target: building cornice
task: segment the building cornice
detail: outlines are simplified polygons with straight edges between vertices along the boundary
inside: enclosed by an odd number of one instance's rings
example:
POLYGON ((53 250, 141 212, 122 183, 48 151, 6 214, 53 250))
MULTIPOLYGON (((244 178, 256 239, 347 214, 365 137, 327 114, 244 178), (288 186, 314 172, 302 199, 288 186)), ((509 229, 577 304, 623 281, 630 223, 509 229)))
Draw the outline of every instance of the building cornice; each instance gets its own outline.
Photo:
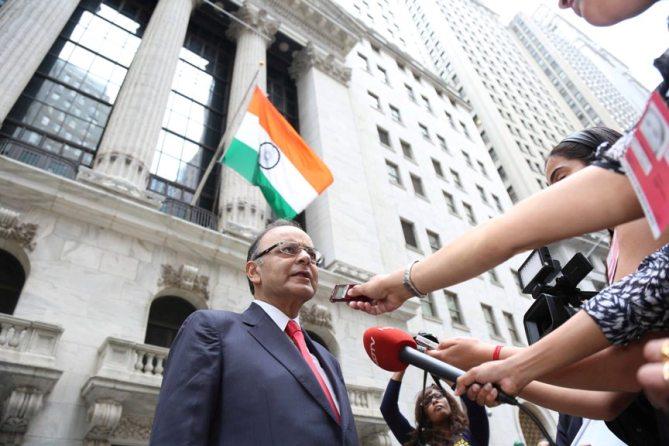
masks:
POLYGON ((373 44, 380 47, 414 72, 433 83, 436 88, 440 89, 451 99, 456 102, 468 111, 473 111, 472 107, 456 92, 448 85, 446 81, 418 62, 411 56, 399 48, 398 46, 382 37, 379 33, 363 24, 360 25, 365 28, 365 33, 364 37, 373 44))
MULTIPOLYGON (((9 205, 16 207, 19 212, 31 209, 40 209, 97 226, 104 230, 115 231, 177 252, 196 253, 204 261, 241 271, 245 263, 250 241, 242 238, 208 229, 140 204, 134 201, 96 187, 58 176, 0 155, 0 192, 9 205)), ((335 284, 350 283, 352 277, 334 271, 319 269, 320 294, 325 295, 335 284)), ((419 304, 410 300, 387 317, 405 322, 415 316, 419 304)))
POLYGON ((358 42, 364 31, 357 22, 338 6, 329 0, 233 0, 233 2, 241 6, 250 4, 265 11, 279 22, 279 31, 305 47, 310 41, 327 53, 343 60, 350 51, 358 42))

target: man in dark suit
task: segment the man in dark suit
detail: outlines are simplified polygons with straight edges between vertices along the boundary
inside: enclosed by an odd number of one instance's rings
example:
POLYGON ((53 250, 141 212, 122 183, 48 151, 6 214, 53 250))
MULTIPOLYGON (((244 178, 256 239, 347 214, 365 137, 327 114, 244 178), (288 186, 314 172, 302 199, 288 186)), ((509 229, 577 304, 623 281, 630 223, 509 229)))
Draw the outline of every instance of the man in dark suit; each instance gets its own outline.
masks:
POLYGON ((357 445, 358 441, 353 417, 341 371, 335 358, 300 329, 298 314, 303 304, 313 297, 318 287, 318 263, 321 257, 307 234, 290 222, 278 221, 268 226, 250 247, 247 257, 246 272, 255 300, 243 314, 214 310, 196 311, 184 322, 171 348, 165 371, 152 431, 150 444, 155 446, 176 445, 285 445, 296 446, 357 445))

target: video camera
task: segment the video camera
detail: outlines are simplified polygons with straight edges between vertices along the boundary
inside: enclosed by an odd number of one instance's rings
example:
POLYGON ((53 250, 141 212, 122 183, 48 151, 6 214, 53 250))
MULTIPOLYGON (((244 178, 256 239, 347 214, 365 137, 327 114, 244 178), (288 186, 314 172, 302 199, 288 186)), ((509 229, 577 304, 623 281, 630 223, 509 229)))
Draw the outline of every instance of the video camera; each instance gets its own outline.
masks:
POLYGON ((517 271, 523 293, 532 295, 535 301, 525 314, 523 320, 528 343, 532 344, 558 327, 578 311, 581 302, 597 294, 595 291, 581 291, 577 286, 588 274, 594 268, 583 254, 577 252, 562 268, 559 261, 552 258, 547 247, 543 247, 533 251, 517 271))

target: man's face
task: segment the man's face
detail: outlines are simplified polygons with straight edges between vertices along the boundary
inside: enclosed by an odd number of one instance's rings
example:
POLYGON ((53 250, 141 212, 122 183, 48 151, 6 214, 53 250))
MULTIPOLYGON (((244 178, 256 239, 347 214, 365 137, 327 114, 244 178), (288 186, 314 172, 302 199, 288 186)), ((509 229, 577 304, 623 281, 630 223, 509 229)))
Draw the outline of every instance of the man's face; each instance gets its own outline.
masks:
MULTIPOLYGON (((256 297, 263 296, 274 298, 294 298, 305 302, 313 297, 318 287, 318 268, 311 260, 310 256, 302 249, 295 256, 282 253, 278 246, 252 263, 256 266, 247 266, 247 272, 256 290, 256 297)), ((280 242, 296 242, 306 246, 313 247, 313 242, 307 234, 298 228, 290 226, 280 226, 269 231, 263 236, 258 245, 256 252, 259 253, 280 242)))

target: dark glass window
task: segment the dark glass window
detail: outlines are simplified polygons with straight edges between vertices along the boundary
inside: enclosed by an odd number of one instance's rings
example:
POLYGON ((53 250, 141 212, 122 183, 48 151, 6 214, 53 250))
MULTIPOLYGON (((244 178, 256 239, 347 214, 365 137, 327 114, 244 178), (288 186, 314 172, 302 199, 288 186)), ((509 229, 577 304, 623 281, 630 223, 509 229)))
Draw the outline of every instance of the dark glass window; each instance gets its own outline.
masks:
POLYGON ((24 269, 15 257, 6 251, 0 249, 0 313, 9 314, 13 314, 19 299, 26 278, 24 269))
POLYGON ((420 300, 422 311, 423 316, 425 316, 433 318, 437 317, 436 306, 434 300, 433 295, 430 293, 424 298, 420 300))
POLYGON ((465 323, 462 311, 460 305, 458 296, 454 293, 445 290, 444 294, 446 298, 448 308, 452 323, 458 325, 465 326, 465 323))
POLYGON ((416 195, 423 197, 425 197, 424 187, 423 186, 422 179, 416 175, 410 174, 410 177, 413 188, 416 195))
MULTIPOLYGON (((223 23, 218 26, 201 13, 196 13, 190 23, 177 65, 168 102, 163 119, 162 128, 152 163, 149 189, 160 194, 179 201, 190 203, 201 178, 216 150, 222 136, 226 119, 229 86, 234 58, 234 44, 225 38, 223 23)), ((214 169, 208 179, 198 204, 202 208, 213 210, 217 187, 219 169, 214 169)))
POLYGON ((50 170, 56 173, 73 177, 79 164, 90 166, 123 80, 139 46, 142 34, 150 16, 154 2, 146 2, 114 0, 88 0, 82 1, 49 51, 8 116, 0 132, 0 152, 27 163, 50 170), (51 168, 45 159, 58 160, 72 167, 66 172, 51 168))
POLYGON ((415 231, 415 227, 413 223, 405 220, 401 218, 401 225, 406 245, 414 248, 418 248, 418 244, 416 235, 415 231))
POLYGON ((183 322, 196 308, 182 298, 171 296, 157 298, 151 305, 147 327, 145 343, 169 348, 183 322))

